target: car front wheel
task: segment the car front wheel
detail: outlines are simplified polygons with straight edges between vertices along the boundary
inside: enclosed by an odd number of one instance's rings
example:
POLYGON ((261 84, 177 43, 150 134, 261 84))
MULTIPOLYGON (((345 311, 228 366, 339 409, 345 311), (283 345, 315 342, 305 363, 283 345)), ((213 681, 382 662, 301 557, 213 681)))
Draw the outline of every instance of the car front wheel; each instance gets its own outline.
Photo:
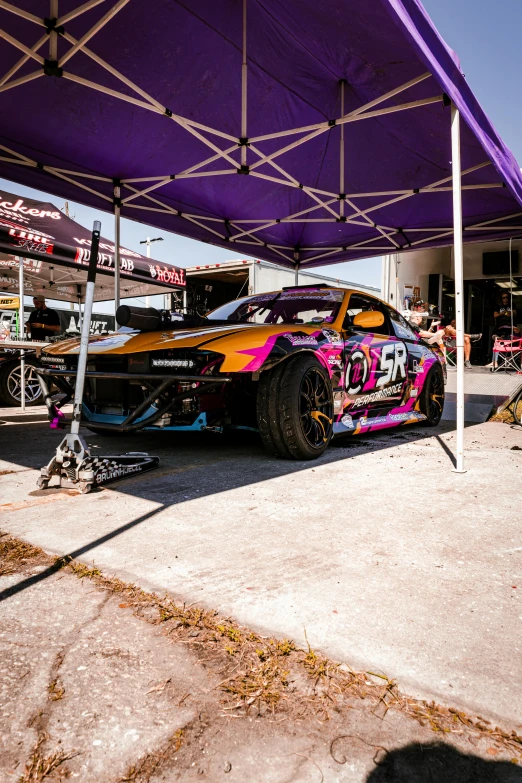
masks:
POLYGON ((278 456, 289 459, 315 459, 321 455, 329 445, 333 432, 333 398, 331 382, 327 371, 312 355, 299 355, 276 366, 273 370, 262 373, 259 384, 257 411, 259 428, 264 444, 268 451, 278 456))

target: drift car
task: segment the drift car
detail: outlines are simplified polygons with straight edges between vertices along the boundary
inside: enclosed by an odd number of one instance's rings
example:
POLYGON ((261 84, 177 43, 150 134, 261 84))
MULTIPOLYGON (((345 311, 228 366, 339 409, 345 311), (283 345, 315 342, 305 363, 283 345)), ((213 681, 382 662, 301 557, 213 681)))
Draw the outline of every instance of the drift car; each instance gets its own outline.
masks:
MULTIPOLYGON (((314 459, 324 452, 333 436, 362 433, 418 422, 433 426, 439 423, 444 405, 445 364, 443 354, 425 344, 402 316, 388 304, 362 292, 321 286, 303 286, 250 296, 230 302, 204 317, 173 321, 169 314, 152 309, 120 307, 116 320, 131 327, 112 335, 90 337, 82 422, 93 432, 131 433, 141 429, 177 431, 236 428, 258 429, 267 450, 283 458, 314 459)), ((76 370, 79 340, 71 339, 46 348, 41 358, 43 378, 50 378, 71 397, 70 381, 76 370)))

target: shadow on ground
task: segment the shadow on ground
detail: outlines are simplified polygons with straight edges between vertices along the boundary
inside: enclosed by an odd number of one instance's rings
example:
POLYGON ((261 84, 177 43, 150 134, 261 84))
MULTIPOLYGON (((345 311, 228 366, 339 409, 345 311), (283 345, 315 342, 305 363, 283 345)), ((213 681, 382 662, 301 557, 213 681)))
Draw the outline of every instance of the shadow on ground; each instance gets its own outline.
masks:
POLYGON ((464 754, 450 746, 439 743, 429 744, 415 744, 388 753, 368 777, 366 783, 522 783, 522 770, 514 764, 509 762, 486 761, 476 756, 464 754))
MULTIPOLYGON (((166 509, 188 500, 205 497, 341 461, 346 461, 347 476, 350 468, 350 460, 365 453, 389 450, 392 458, 393 447, 434 436, 449 467, 455 462, 452 452, 440 436, 455 429, 452 422, 442 422, 436 429, 413 426, 355 437, 345 437, 334 440, 328 450, 316 461, 294 461, 278 459, 267 454, 258 435, 254 433, 238 432, 225 436, 206 433, 143 432, 138 438, 130 436, 115 437, 95 435, 84 429, 83 434, 95 455, 113 455, 138 449, 160 457, 160 469, 119 481, 111 486, 120 493, 157 503, 156 507, 70 552, 53 566, 1 592, 1 601, 48 577, 63 565, 64 560, 81 558, 90 551, 145 522, 166 509)), ((0 428, 0 453, 4 461, 11 465, 36 470, 48 462, 63 435, 49 429, 47 423, 39 422, 10 425, 0 428)), ((35 489, 30 495, 37 497, 52 493, 52 488, 44 492, 35 489)))

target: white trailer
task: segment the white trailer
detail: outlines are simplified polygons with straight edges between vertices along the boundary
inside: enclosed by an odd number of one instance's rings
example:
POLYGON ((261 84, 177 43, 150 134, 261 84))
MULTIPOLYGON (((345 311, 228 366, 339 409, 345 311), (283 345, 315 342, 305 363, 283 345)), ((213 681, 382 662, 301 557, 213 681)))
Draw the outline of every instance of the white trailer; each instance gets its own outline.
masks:
POLYGON ((238 260, 186 268, 187 289, 184 295, 184 309, 188 312, 203 315, 207 312, 233 299, 252 294, 268 292, 295 285, 303 285, 326 284, 335 287, 351 288, 379 296, 382 291, 378 288, 306 271, 299 271, 297 282, 294 270, 278 266, 269 262, 257 260, 238 260))

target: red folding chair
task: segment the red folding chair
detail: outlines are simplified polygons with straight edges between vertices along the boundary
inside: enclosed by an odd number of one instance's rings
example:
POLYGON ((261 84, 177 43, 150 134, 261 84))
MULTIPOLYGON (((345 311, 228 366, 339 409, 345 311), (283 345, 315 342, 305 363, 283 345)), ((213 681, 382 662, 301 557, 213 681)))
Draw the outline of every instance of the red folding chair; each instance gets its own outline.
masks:
POLYGON ((493 348, 493 363, 492 372, 503 370, 509 370, 517 372, 522 372, 522 338, 510 339, 495 337, 493 348))

